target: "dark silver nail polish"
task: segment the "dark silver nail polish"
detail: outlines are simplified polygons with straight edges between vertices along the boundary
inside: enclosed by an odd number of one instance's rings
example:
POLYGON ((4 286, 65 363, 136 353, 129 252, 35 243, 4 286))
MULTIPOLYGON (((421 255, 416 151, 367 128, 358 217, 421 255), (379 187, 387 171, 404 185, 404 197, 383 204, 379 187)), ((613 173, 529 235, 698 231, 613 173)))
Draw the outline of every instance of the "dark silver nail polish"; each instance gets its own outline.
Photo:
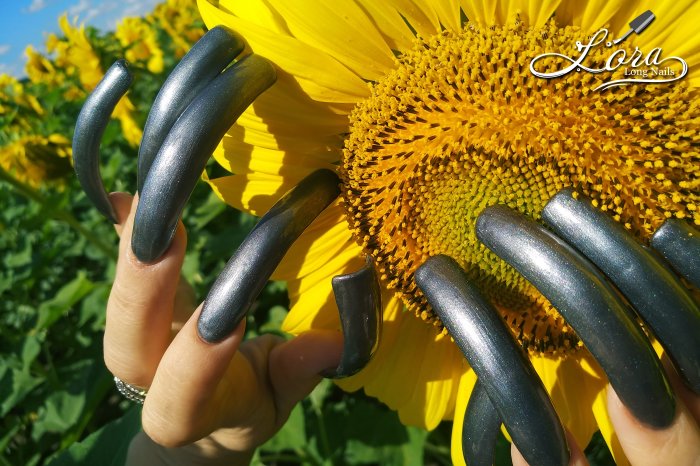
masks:
POLYGON ((504 206, 499 205, 486 208, 477 219, 476 228, 477 237, 490 249, 516 269, 545 296, 575 330, 587 348, 602 366, 619 397, 638 419, 651 426, 661 428, 671 425, 675 412, 675 401, 670 387, 659 362, 648 340, 634 319, 634 315, 601 273, 584 257, 570 246, 543 227, 519 213, 504 206))
POLYGON ((332 284, 335 298, 339 311, 344 340, 342 359, 339 364, 334 370, 324 372, 320 375, 330 378, 341 378, 350 376, 356 373, 366 366, 379 345, 382 320, 381 295, 379 282, 371 259, 368 256, 366 265, 360 271, 333 277, 332 284))
POLYGON ((530 464, 563 466, 569 463, 569 452, 563 428, 543 385, 531 364, 518 347, 498 313, 469 281, 465 273, 454 260, 446 256, 439 255, 430 258, 419 267, 415 275, 416 282, 475 372, 519 450, 530 464))
POLYGON ((661 226, 652 237, 651 242, 652 247, 659 252, 672 265, 674 269, 691 283, 695 287, 700 289, 700 231, 694 228, 687 222, 677 219, 668 219, 661 226))
POLYGON ((222 26, 217 26, 208 31, 189 51, 175 67, 161 88, 152 106, 145 124, 138 159, 138 191, 141 192, 148 172, 159 150, 177 119, 200 92, 230 64, 245 48, 245 41, 232 31, 222 26))
POLYGON ((208 342, 217 342, 230 335, 244 317, 291 245, 322 211, 336 199, 339 194, 339 180, 336 174, 330 170, 322 169, 312 173, 286 194, 265 214, 230 259, 212 287, 205 301, 198 322, 198 332, 202 339, 208 342))
POLYGON ((78 117, 74 132, 72 147, 74 166, 77 177, 87 196, 99 211, 113 223, 118 223, 116 214, 110 202, 101 177, 99 167, 99 148, 102 136, 114 109, 121 98, 127 91, 133 79, 132 75, 125 60, 118 60, 109 68, 104 77, 85 101, 78 117))
POLYGON ((223 136, 244 110, 264 91, 274 83, 276 76, 273 66, 265 59, 256 55, 249 55, 231 66, 207 85, 187 108, 173 126, 160 149, 149 171, 140 195, 132 237, 132 250, 141 262, 153 262, 165 252, 171 243, 179 218, 209 158, 223 136))
POLYGON ((700 308, 688 291, 663 262, 638 242, 617 222, 591 205, 588 200, 574 199, 572 191, 566 190, 554 196, 543 210, 542 217, 558 236, 573 246, 597 266, 628 299, 662 344, 686 382, 696 393, 700 393, 700 308))
POLYGON ((462 428, 462 444, 463 454, 466 464, 470 466, 490 466, 494 464, 495 458, 495 448, 501 424, 500 416, 490 399, 484 385, 477 380, 468 402, 462 428))

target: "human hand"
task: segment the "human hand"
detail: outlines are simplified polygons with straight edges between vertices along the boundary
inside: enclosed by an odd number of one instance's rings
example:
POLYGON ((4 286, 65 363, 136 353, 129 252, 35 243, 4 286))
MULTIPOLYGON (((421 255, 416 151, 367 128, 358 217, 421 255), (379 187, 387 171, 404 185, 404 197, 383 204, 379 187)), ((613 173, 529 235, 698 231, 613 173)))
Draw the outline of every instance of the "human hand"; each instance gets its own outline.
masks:
POLYGON ((186 246, 186 234, 183 224, 179 224, 171 246, 156 262, 144 264, 135 257, 130 247, 134 216, 138 199, 122 193, 115 193, 109 197, 118 218, 116 228, 121 237, 115 282, 108 303, 104 347, 105 362, 111 372, 125 382, 148 390, 142 413, 143 432, 135 438, 130 449, 128 464, 220 464, 247 464, 254 449, 272 436, 284 423, 295 404, 307 395, 321 379, 319 373, 336 367, 341 359, 343 339, 339 332, 315 331, 303 334, 289 341, 269 334, 243 342, 245 319, 232 334, 215 344, 204 342, 197 333, 197 321, 202 305, 195 309, 192 289, 179 277, 186 246))

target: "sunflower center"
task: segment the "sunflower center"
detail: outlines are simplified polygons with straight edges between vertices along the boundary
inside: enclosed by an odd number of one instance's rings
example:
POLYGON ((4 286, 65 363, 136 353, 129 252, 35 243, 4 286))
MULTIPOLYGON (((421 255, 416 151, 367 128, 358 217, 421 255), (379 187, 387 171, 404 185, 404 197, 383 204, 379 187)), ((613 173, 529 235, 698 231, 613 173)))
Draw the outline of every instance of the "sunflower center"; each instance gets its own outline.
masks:
MULTIPOLYGON (((457 32, 443 32, 425 40, 418 40, 414 48, 398 59, 396 69, 372 87, 371 96, 355 107, 340 169, 347 217, 356 239, 374 258, 384 284, 400 295, 408 309, 428 323, 443 328, 417 287, 413 275, 417 267, 432 255, 445 254, 459 262, 473 281, 497 307, 523 347, 536 353, 563 354, 580 346, 578 338, 544 297, 511 267, 480 244, 474 233, 475 219, 488 205, 505 204, 537 219, 547 200, 562 188, 571 186, 593 199, 594 203, 612 214, 641 239, 645 239, 668 217, 689 218, 700 224, 698 212, 698 105, 693 93, 681 81, 670 85, 629 85, 593 92, 601 82, 600 76, 581 72, 550 80, 536 78, 529 72, 530 59, 544 52, 575 54, 574 44, 584 36, 576 27, 558 28, 553 21, 540 29, 527 29, 520 25, 485 29, 468 26, 457 32)), ((602 64, 610 52, 602 49, 589 55, 589 60, 602 64)))

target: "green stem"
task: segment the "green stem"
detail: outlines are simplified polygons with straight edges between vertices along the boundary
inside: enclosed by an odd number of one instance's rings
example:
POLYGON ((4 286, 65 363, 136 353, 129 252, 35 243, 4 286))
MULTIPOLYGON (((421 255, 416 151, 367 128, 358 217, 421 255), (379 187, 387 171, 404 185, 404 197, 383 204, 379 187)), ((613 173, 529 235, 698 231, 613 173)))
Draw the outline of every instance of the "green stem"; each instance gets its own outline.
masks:
MULTIPOLYGON (((107 257, 116 260, 117 255, 113 247, 109 246, 98 238, 91 234, 69 211, 56 207, 57 208, 46 209, 54 219, 64 222, 85 238, 89 242, 93 244, 98 249, 107 257)), ((49 207, 48 200, 35 189, 20 181, 0 167, 0 180, 6 181, 21 195, 45 207, 49 207)))
POLYGON ((323 449, 323 456, 326 458, 330 458, 331 454, 330 443, 327 435, 324 416, 322 411, 320 407, 315 409, 316 415, 317 415, 319 435, 322 451, 323 449))
POLYGON ((429 453, 433 455, 433 458, 443 465, 449 465, 451 462, 451 460, 446 459, 451 457, 450 451, 448 447, 434 445, 426 441, 423 448, 429 453))

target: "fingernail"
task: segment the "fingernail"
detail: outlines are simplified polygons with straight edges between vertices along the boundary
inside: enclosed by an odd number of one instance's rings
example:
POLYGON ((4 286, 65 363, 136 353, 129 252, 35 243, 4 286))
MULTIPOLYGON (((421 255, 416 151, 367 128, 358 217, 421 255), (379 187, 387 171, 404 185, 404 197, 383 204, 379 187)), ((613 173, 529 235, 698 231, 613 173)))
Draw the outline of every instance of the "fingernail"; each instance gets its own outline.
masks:
POLYGON ((121 98, 127 91, 132 81, 132 75, 125 60, 117 60, 108 70, 102 79, 85 101, 79 115, 75 126, 72 149, 75 171, 80 184, 89 199, 102 214, 114 223, 118 223, 116 212, 110 202, 101 177, 99 167, 99 149, 102 136, 114 109, 121 98))
POLYGON ((148 172, 159 150, 177 119, 200 92, 230 64, 245 48, 245 41, 232 31, 222 26, 217 26, 210 30, 194 45, 173 70, 161 88, 152 106, 145 124, 138 157, 138 191, 141 192, 148 172))
POLYGON ((496 409, 490 399, 484 385, 477 380, 469 399, 464 418, 462 432, 462 446, 463 454, 466 464, 470 466, 490 466, 494 464, 496 443, 501 424, 501 419, 496 409))
POLYGON ((149 171, 142 189, 134 223, 131 247, 138 260, 146 263, 153 262, 165 252, 171 243, 179 217, 210 156, 223 136, 240 115, 259 95, 273 84, 276 76, 274 68, 267 60, 256 55, 250 55, 237 62, 213 80, 197 96, 177 120, 162 145, 149 171))
POLYGON ((652 247, 663 255, 674 268, 694 286, 700 290, 700 231, 694 228, 688 223, 678 219, 668 219, 661 226, 652 237, 651 242, 652 247))
POLYGON ((653 254, 632 237, 620 224, 604 213, 594 208, 588 200, 574 199, 572 191, 566 190, 555 195, 544 208, 542 217, 558 236, 580 251, 604 273, 631 303, 637 312, 650 327, 676 365, 681 375, 693 390, 700 394, 700 308, 678 278, 653 254))
POLYGON ((574 329, 587 348, 603 367, 611 383, 629 408, 642 421, 654 427, 667 427, 674 417, 675 403, 671 389, 653 349, 634 319, 632 310, 626 306, 601 273, 586 259, 570 246, 535 222, 504 206, 493 206, 485 209, 477 219, 476 236, 492 251, 511 265, 542 293, 574 329))
POLYGON ((312 173, 286 194, 265 214, 230 259, 212 287, 205 301, 198 322, 198 333, 207 342, 217 342, 229 335, 243 318, 292 244, 322 211, 336 199, 339 194, 339 180, 336 174, 329 170, 323 169, 312 173))
POLYGON ((477 375, 513 440, 530 464, 563 466, 568 464, 569 456, 564 430, 544 387, 533 368, 513 339, 497 312, 468 280, 465 273, 454 260, 446 256, 440 255, 429 258, 416 272, 414 279, 477 375))
POLYGON ((341 378, 351 376, 364 368, 371 359, 379 344, 382 319, 380 285, 371 259, 368 257, 365 266, 357 272, 335 276, 332 280, 332 285, 339 312, 344 339, 342 358, 338 366, 330 370, 323 371, 321 375, 328 378, 341 378))

